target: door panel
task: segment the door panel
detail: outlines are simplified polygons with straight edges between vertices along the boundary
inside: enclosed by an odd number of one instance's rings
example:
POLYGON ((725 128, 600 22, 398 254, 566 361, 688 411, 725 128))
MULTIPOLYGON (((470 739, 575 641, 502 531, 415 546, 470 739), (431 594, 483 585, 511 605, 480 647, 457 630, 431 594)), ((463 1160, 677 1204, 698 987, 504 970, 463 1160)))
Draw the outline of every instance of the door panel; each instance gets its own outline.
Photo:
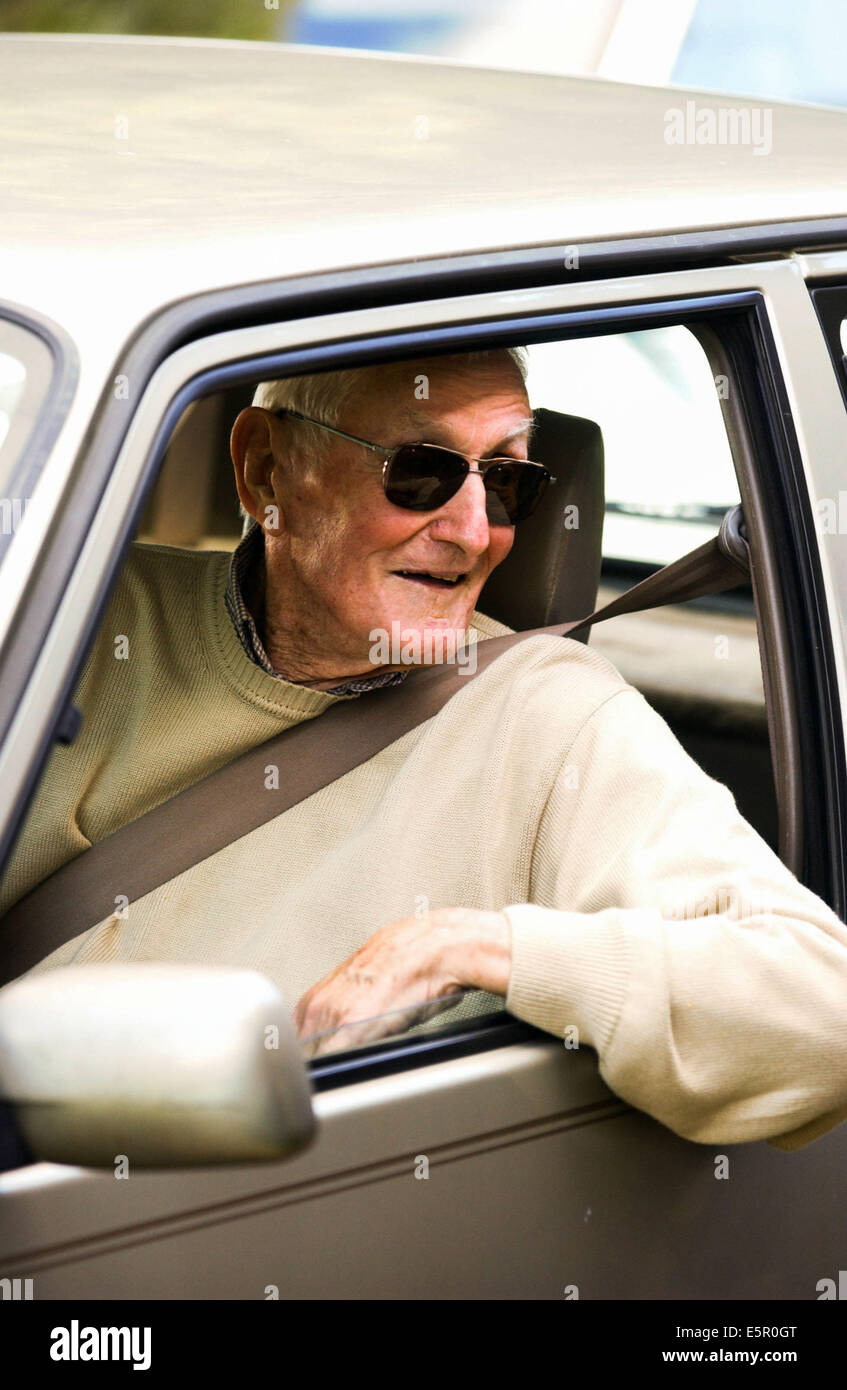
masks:
POLYGON ((160 1174, 131 1174, 128 1182, 67 1169, 64 1181, 29 1186, 7 1174, 1 1263, 3 1275, 33 1277, 35 1298, 493 1298, 564 1298, 574 1284, 580 1298, 816 1298, 815 1283, 843 1264, 843 1236, 831 1214, 838 1209, 847 1152, 847 1127, 792 1155, 762 1143, 724 1147, 689 1143, 615 1099, 599 1079, 592 1050, 568 1051, 553 1041, 529 1043, 338 1089, 315 1098, 322 1127, 311 1151, 281 1166, 160 1174))

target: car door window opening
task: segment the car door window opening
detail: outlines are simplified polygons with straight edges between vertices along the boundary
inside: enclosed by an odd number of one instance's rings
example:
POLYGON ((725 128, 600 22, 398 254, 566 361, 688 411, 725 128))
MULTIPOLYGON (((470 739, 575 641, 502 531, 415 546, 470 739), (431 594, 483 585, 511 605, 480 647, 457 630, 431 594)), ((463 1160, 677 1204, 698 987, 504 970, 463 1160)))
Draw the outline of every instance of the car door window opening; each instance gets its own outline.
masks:
MULTIPOLYGON (((604 572, 614 584, 615 566, 641 565, 652 560, 652 568, 673 554, 667 550, 668 533, 661 530, 669 524, 676 528, 672 544, 679 555, 704 533, 714 534, 714 516, 739 498, 736 485, 733 499, 734 468, 728 439, 721 418, 722 382, 717 380, 705 354, 683 324, 666 324, 680 306, 642 306, 641 319, 657 326, 612 333, 610 323, 619 330, 622 321, 639 322, 631 307, 595 321, 603 336, 585 336, 586 316, 581 315, 566 337, 553 337, 557 328, 561 332, 561 321, 541 329, 537 321, 528 329, 530 366, 528 379, 543 413, 550 414, 549 400, 558 419, 573 419, 578 427, 580 417, 572 413, 583 400, 594 415, 609 409, 608 419, 599 429, 609 448, 607 474, 618 480, 609 513, 632 527, 650 525, 634 549, 622 550, 624 531, 617 532, 613 551, 607 551, 604 572), (692 434, 714 442, 711 447, 724 451, 723 473, 718 475, 716 490, 704 497, 697 484, 705 475, 702 465, 681 474, 677 463, 685 442, 692 434), (632 459, 632 439, 649 439, 647 458, 653 473, 645 480, 636 460, 627 472, 628 455, 632 459), (621 417, 632 416, 637 408, 641 410, 642 424, 616 434, 621 417), (667 423, 664 434, 665 462, 655 446, 661 442, 652 423, 659 416, 667 423), (669 391, 671 405, 661 405, 644 384, 652 379, 657 383, 653 391, 669 391), (619 386, 608 390, 605 405, 602 392, 596 390, 603 378, 619 386), (596 364, 584 358, 589 347, 600 354, 596 364), (694 489, 673 500, 681 482, 694 489), (663 550, 658 554, 650 548, 657 543, 654 537, 662 537, 663 550), (638 495, 638 478, 645 482, 646 490, 638 495), (678 427, 673 424, 673 408, 679 411, 678 427), (575 374, 577 363, 582 367, 582 378, 575 374), (613 365, 624 349, 630 352, 613 365), (630 389, 629 398, 622 394, 624 388, 630 389), (605 368, 599 366, 605 352, 605 368), (643 374, 640 385, 636 372, 643 374), (675 442, 673 429, 680 433, 675 442), (691 428, 695 418, 700 426, 691 428)), ((225 487, 218 482, 219 470, 208 477, 189 474, 183 461, 198 455, 197 441, 206 449, 211 440, 223 438, 220 413, 247 399, 244 389, 233 385, 213 395, 198 398, 194 381, 195 403, 183 409, 160 471, 156 489, 147 488, 147 505, 137 531, 143 541, 160 546, 182 545, 191 548, 237 544, 239 527, 231 527, 237 515, 231 505, 227 514, 225 487), (228 513, 231 539, 224 541, 220 527, 228 513), (185 506, 186 486, 193 507, 185 506)), ((711 764, 725 773, 731 759, 713 736, 710 751, 702 738, 702 694, 700 690, 701 728, 685 703, 689 697, 673 692, 673 679, 667 681, 667 652, 664 662, 654 668, 659 683, 650 692, 661 708, 667 707, 677 733, 704 759, 717 759, 711 764), (663 679, 668 689, 664 697, 660 691, 663 679)), ((748 739, 751 728, 758 727, 757 739, 762 739, 764 709, 762 687, 756 695, 758 654, 753 621, 751 645, 746 637, 752 661, 748 693, 737 698, 736 713, 748 739), (742 700, 748 701, 746 716, 742 700)), ((773 841, 774 833, 772 792, 767 791, 761 801, 762 831, 773 841)), ((725 668, 716 659, 712 666, 716 679, 714 699, 716 706, 726 702, 725 668)), ((502 326, 488 324, 482 344, 500 346, 507 330, 502 326)), ((729 307, 734 314, 745 313, 755 296, 736 296, 729 307)), ((768 761, 765 736, 761 766, 757 775, 767 789, 768 761)), ((715 323, 728 306, 725 297, 709 306, 715 323)), ((373 361, 374 349, 365 347, 358 360, 373 361)), ((224 367, 215 374, 226 383, 233 370, 224 367)), ((698 317, 703 318, 705 303, 697 303, 698 317)), ((627 642, 615 648, 617 661, 627 642)), ((507 608, 501 609, 495 604, 495 611, 510 616, 507 608)), ((739 620, 749 624, 753 619, 739 614, 739 620)), ((408 346, 403 356, 414 363, 408 346)), ((704 460, 710 456, 708 442, 704 447, 704 460)), ((640 683, 645 685, 644 671, 638 671, 640 683)), ((456 349, 455 338, 448 346, 453 353, 456 349)), ((521 625, 527 625, 524 614, 519 614, 521 625)), ((553 417, 545 425, 551 431, 553 417)), ((578 443, 575 435, 569 448, 578 443)), ((599 630, 592 641, 598 644, 599 630)), ((237 371, 243 376, 243 363, 237 371)))

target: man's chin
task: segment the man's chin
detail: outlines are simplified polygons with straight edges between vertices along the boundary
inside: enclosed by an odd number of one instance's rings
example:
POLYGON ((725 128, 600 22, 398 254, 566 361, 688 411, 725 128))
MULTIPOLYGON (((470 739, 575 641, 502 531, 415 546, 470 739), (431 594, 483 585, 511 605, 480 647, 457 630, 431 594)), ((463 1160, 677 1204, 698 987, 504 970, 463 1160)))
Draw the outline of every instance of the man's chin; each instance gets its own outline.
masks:
POLYGON ((405 669, 412 666, 437 664, 458 660, 468 645, 468 632, 473 609, 469 609, 465 615, 449 617, 437 615, 389 619, 384 626, 373 628, 369 634, 369 661, 374 668, 405 669))

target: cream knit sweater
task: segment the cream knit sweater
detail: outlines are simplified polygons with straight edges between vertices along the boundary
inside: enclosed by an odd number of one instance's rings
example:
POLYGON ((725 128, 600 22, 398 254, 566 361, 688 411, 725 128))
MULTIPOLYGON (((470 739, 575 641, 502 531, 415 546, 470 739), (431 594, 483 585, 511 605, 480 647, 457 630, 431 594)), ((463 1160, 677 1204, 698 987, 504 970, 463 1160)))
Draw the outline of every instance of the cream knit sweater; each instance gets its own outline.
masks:
MULTIPOLYGON (((301 994, 384 925, 430 905, 505 909, 512 928, 513 961, 506 1005, 512 1013, 551 1033, 596 1048, 602 1077, 614 1092, 687 1138, 716 1144, 782 1136, 780 1147, 798 1147, 847 1117, 847 929, 824 903, 799 883, 739 814, 729 791, 701 772, 656 713, 604 658, 574 641, 541 635, 506 652, 428 721, 346 776, 58 949, 35 969, 93 960, 166 960, 257 967, 277 983, 292 1007, 301 994)), ((247 658, 224 608, 229 555, 134 546, 75 693, 84 721, 75 744, 55 750, 1 888, 0 913, 54 869, 122 825, 247 749, 343 698, 274 679, 247 658)), ((473 627, 481 640, 508 630, 478 613, 473 627)), ((477 993, 464 1001, 466 1011, 503 1003, 477 993)))

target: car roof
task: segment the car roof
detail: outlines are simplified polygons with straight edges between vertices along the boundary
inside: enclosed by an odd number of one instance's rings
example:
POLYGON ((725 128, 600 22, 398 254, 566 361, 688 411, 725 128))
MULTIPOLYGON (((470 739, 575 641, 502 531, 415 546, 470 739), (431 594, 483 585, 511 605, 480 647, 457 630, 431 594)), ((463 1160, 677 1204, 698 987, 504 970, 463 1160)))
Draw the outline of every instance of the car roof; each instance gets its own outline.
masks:
POLYGON ((0 120, 7 133, 0 246, 1 293, 72 324, 100 300, 128 328, 170 301, 206 289, 333 269, 542 244, 578 246, 586 241, 847 214, 847 113, 821 107, 793 106, 585 79, 494 70, 424 59, 229 41, 88 36, 0 36, 0 120), (674 108, 686 119, 686 103, 694 103, 689 120, 705 105, 748 112, 760 144, 669 144, 664 137, 674 108), (772 149, 763 149, 769 119, 772 149))

